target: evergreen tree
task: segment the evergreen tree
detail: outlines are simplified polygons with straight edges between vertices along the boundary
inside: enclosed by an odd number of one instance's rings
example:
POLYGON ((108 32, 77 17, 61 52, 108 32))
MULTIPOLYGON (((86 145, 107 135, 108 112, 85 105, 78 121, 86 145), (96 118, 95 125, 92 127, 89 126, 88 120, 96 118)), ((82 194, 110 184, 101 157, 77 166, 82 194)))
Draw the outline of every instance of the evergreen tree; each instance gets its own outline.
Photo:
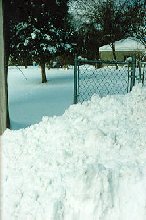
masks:
POLYGON ((47 82, 45 71, 45 64, 51 59, 52 59, 63 51, 65 50, 69 50, 70 48, 66 38, 66 33, 64 30, 65 20, 65 16, 67 12, 67 6, 62 10, 62 4, 66 5, 67 1, 60 2, 45 0, 31 0, 23 3, 23 8, 24 7, 26 11, 25 15, 19 18, 19 22, 14 25, 12 30, 11 39, 11 54, 14 59, 23 60, 23 62, 26 62, 26 58, 35 61, 39 64, 41 68, 42 78, 42 83, 47 82))

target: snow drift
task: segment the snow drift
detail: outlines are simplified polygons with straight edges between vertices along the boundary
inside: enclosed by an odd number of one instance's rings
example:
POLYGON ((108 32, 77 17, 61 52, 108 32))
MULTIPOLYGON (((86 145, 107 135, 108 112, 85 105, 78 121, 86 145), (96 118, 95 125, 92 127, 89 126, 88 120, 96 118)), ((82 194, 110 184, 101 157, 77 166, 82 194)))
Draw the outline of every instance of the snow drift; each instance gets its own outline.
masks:
POLYGON ((91 100, 82 104, 72 105, 62 116, 54 117, 43 117, 42 121, 25 129, 14 131, 7 130, 2 137, 2 219, 5 220, 130 220, 146 220, 146 88, 142 88, 140 85, 135 87, 131 93, 124 95, 108 96, 101 98, 95 94, 91 100))

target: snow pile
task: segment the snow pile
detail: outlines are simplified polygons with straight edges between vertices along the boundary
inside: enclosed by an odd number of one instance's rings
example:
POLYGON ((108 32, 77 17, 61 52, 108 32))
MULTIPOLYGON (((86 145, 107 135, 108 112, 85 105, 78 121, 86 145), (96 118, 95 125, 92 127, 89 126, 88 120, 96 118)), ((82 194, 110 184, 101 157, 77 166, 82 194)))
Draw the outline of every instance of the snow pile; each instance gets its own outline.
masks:
POLYGON ((2 219, 7 220, 81 220, 142 220, 146 219, 146 121, 146 88, 141 88, 141 86, 136 86, 130 94, 124 95, 107 96, 102 99, 96 95, 92 97, 91 101, 87 101, 82 104, 72 105, 61 117, 44 117, 40 123, 18 131, 14 131, 6 130, 2 138, 2 219))

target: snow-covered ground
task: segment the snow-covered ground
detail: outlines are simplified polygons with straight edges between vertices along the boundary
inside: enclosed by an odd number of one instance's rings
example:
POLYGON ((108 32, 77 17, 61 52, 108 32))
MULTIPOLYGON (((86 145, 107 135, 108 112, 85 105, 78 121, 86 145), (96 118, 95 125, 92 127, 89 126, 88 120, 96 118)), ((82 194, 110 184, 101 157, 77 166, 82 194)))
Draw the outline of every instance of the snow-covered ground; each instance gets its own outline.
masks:
POLYGON ((42 84, 41 79, 40 68, 36 66, 37 67, 33 67, 29 66, 26 70, 23 66, 18 68, 14 66, 15 67, 9 67, 9 75, 8 79, 9 91, 9 106, 12 129, 18 129, 26 127, 32 124, 38 123, 42 118, 43 116, 47 116, 62 115, 67 108, 73 103, 73 66, 68 70, 60 69, 56 69, 46 70, 47 74, 48 82, 47 84, 42 84))
MULTIPOLYGON (((42 121, 25 129, 15 131, 6 130, 2 137, 2 162, 1 187, 2 195, 1 199, 2 203, 2 220, 146 220, 146 88, 139 85, 135 87, 131 93, 124 95, 120 95, 108 96, 101 98, 97 95, 92 96, 91 101, 84 102, 83 104, 71 105, 68 110, 62 109, 65 113, 61 116, 47 117, 43 117, 42 121)), ((72 103, 73 88, 72 87, 73 74, 68 72, 62 73, 66 75, 67 79, 65 81, 64 75, 58 79, 56 72, 51 78, 51 74, 48 74, 48 85, 41 85, 39 75, 31 74, 32 80, 24 80, 20 72, 17 77, 23 79, 25 83, 26 91, 13 75, 15 69, 10 77, 13 82, 10 86, 10 102, 12 121, 14 125, 18 124, 23 116, 25 126, 31 122, 26 117, 30 110, 30 117, 35 121, 36 113, 44 109, 43 104, 45 104, 47 110, 44 115, 49 115, 49 98, 47 103, 45 102, 49 96, 49 91, 54 98, 54 102, 62 98, 62 103, 66 101, 66 107, 72 103), (15 104, 19 107, 19 101, 22 108, 16 116, 14 111, 15 104), (22 94, 16 94, 15 87, 11 88, 12 84, 17 86, 17 90, 22 94), (70 96, 70 100, 61 96, 61 93, 70 96), (32 108, 27 110, 25 105, 26 104, 30 105, 32 101, 32 108), (58 93, 54 87, 57 82, 59 86, 58 93), (48 93, 43 102, 44 91, 48 91, 48 93), (64 82, 70 80, 70 87, 64 82), (52 82, 55 74, 56 82, 52 82), (27 114, 23 115, 25 109, 27 114), (64 93, 64 87, 67 91, 64 93), (20 95, 19 99, 16 98, 20 95)), ((56 112, 60 107, 54 103, 55 108, 56 112)), ((28 78, 31 71, 24 73, 28 78)))

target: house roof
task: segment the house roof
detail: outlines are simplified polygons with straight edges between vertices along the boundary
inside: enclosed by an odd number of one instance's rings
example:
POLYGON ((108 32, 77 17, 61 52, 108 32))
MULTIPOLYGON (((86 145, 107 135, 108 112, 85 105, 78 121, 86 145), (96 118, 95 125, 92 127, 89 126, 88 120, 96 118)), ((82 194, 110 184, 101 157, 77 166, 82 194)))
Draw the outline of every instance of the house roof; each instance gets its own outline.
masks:
MULTIPOLYGON (((118 51, 141 51, 145 50, 145 46, 141 43, 140 42, 135 40, 136 39, 128 38, 127 39, 123 39, 119 41, 116 41, 115 44, 115 50, 118 51)), ((112 49, 110 45, 105 45, 101 47, 100 46, 99 51, 112 51, 112 49)))

